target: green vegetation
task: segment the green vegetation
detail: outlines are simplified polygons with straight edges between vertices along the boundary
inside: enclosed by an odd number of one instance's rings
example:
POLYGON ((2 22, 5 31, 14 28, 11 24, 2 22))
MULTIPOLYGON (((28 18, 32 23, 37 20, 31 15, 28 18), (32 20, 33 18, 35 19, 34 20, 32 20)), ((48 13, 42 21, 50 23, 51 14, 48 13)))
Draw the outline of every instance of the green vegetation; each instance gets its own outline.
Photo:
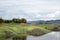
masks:
POLYGON ((52 31, 58 31, 60 30, 60 25, 55 26, 57 25, 55 24, 27 24, 27 20, 23 18, 22 19, 16 18, 11 19, 13 20, 5 20, 1 18, 0 19, 0 40, 4 40, 6 39, 10 40, 7 38, 11 38, 16 39, 14 37, 22 38, 22 40, 25 40, 23 39, 27 37, 25 36, 31 35, 35 36, 39 36, 43 35, 52 31), (58 30, 56 30, 56 29, 57 29, 58 30))
POLYGON ((24 18, 18 19, 20 18, 13 18, 12 20, 8 20, 0 18, 0 24, 3 23, 27 23, 27 20, 24 18))
MULTIPOLYGON (((15 37, 15 36, 20 36, 21 37, 25 35, 26 36, 30 35, 29 33, 26 32, 29 32, 29 31, 33 33, 33 31, 32 30, 34 30, 34 29, 40 29, 45 34, 52 31, 51 31, 54 28, 54 24, 37 24, 38 25, 26 24, 26 23, 16 24, 16 23, 2 23, 2 24, 0 24, 0 39, 2 39, 2 40, 5 39, 6 36, 8 37, 10 35, 11 38, 15 37), (6 34, 8 34, 6 35, 6 34), (7 31, 7 32, 6 32, 7 31), (7 36, 8 35, 8 36, 7 36)), ((33 34, 31 34, 32 36, 33 34)), ((36 31, 36 30, 35 30, 36 31)))

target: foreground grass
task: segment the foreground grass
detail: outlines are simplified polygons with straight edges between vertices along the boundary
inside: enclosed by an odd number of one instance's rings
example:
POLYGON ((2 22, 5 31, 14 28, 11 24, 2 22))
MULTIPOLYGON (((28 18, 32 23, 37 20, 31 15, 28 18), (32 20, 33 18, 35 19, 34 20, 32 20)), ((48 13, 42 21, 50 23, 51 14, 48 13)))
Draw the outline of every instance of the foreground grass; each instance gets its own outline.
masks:
POLYGON ((6 31, 6 30, 11 32, 17 35, 22 36, 20 35, 24 36, 23 35, 27 36, 28 34, 25 32, 30 31, 37 28, 45 32, 45 33, 52 32, 50 31, 54 28, 54 24, 36 24, 38 25, 30 24, 21 24, 9 23, 8 24, 4 23, 2 24, 0 24, 0 40, 4 40, 3 35, 4 37, 4 31, 6 31))

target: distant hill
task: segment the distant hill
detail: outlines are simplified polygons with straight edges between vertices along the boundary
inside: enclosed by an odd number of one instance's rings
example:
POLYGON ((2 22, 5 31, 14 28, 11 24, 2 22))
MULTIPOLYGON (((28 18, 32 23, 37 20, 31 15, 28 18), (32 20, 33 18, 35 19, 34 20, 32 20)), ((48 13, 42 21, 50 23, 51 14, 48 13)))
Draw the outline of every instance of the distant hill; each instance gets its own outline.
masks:
POLYGON ((30 21, 26 22, 30 24, 32 23, 39 24, 60 24, 60 20, 52 20, 46 21, 42 20, 38 20, 36 21, 30 21))
POLYGON ((60 22, 60 20, 49 20, 51 21, 46 21, 47 25, 48 23, 53 24, 59 24, 60 22))

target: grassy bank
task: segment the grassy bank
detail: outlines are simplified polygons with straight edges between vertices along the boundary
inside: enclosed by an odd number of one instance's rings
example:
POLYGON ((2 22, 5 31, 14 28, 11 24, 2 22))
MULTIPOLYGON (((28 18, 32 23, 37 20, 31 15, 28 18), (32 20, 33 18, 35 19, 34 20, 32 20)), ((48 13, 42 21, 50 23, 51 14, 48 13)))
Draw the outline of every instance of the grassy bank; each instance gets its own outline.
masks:
POLYGON ((54 28, 54 24, 35 24, 37 25, 33 24, 19 24, 11 23, 5 24, 7 23, 4 23, 0 24, 0 39, 3 40, 4 38, 5 32, 3 31, 8 31, 12 33, 14 36, 10 36, 13 37, 16 35, 22 36, 25 35, 26 36, 30 34, 27 34, 27 31, 30 31, 34 29, 39 29, 43 31, 45 33, 52 32, 50 31, 54 28), (3 38, 2 39, 2 37, 3 37, 3 38))

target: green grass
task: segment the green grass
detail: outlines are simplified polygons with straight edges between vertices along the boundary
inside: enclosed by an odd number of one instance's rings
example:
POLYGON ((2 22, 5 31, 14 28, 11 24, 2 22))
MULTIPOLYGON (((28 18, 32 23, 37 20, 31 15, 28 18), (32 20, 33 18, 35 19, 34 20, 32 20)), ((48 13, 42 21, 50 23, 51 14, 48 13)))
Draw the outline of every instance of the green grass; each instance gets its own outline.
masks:
POLYGON ((36 25, 38 26, 48 30, 51 30, 55 27, 54 24, 39 24, 41 25, 36 25))
MULTIPOLYGON (((4 23, 2 24, 0 24, 0 40, 3 38, 1 38, 4 34, 5 29, 6 30, 10 31, 14 33, 22 33, 25 31, 30 31, 34 29, 38 28, 45 32, 45 33, 52 32, 50 31, 54 28, 54 24, 39 24, 35 25, 29 24, 31 25, 27 24, 21 24, 9 23, 8 24, 4 23)), ((19 34, 19 35, 20 35, 21 34, 19 34)), ((23 34, 23 35, 24 35, 25 34, 23 34)), ((26 35, 27 35, 27 34, 26 33, 26 35)))
POLYGON ((12 31, 16 31, 17 32, 23 29, 28 30, 28 31, 36 28, 42 29, 45 30, 43 29, 50 30, 54 28, 54 25, 52 24, 43 24, 35 25, 31 25, 25 24, 27 25, 21 24, 16 24, 12 23, 14 24, 11 23, 9 24, 1 24, 0 28, 0 32, 2 29, 2 31, 7 30, 12 31))

